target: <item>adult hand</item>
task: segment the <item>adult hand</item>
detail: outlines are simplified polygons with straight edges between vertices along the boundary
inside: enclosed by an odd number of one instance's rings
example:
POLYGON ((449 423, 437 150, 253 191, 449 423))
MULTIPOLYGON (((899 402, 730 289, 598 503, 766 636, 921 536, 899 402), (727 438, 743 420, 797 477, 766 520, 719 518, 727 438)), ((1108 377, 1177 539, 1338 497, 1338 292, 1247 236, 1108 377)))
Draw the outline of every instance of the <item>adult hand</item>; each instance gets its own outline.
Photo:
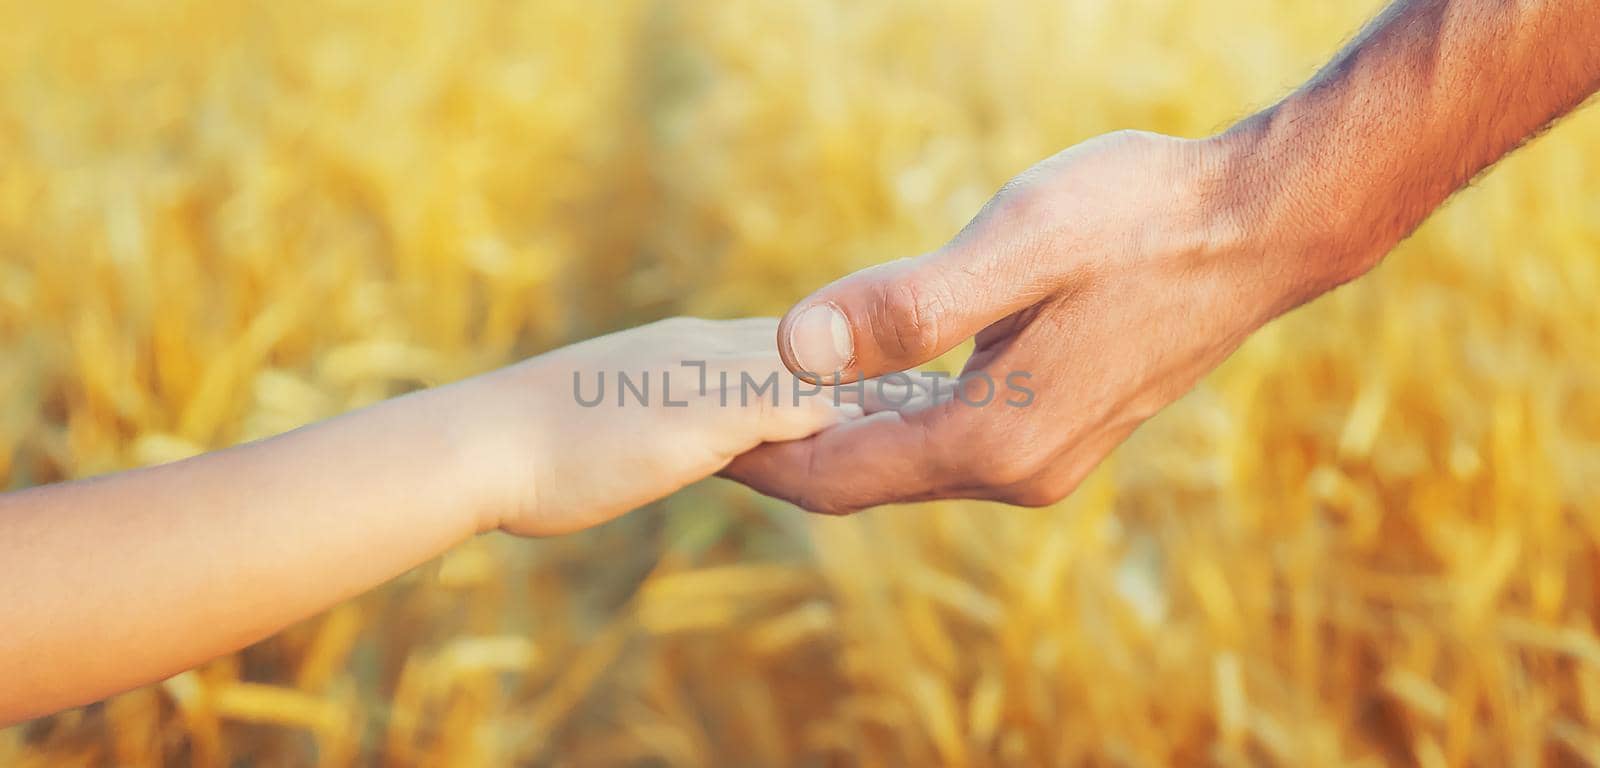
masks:
POLYGON ((1124 131, 1096 138, 1047 159, 1008 184, 954 240, 934 252, 869 268, 826 286, 793 308, 778 329, 783 361, 797 374, 839 383, 910 369, 977 337, 959 385, 971 389, 966 399, 925 391, 905 407, 885 409, 804 440, 766 445, 735 460, 724 475, 813 511, 841 513, 890 502, 966 497, 1033 506, 1059 501, 1135 427, 1188 390, 1266 320, 1366 269, 1371 259, 1330 256, 1314 263, 1302 258, 1306 244, 1283 241, 1290 217, 1239 194, 1246 163, 1232 161, 1222 139, 1195 141, 1124 131), (1008 381, 1032 391, 1030 399, 1007 389, 1008 381))
POLYGON ((1189 389, 1265 321, 1367 270, 1461 185, 1600 88, 1600 16, 1586 0, 1502 4, 1477 0, 1397 0, 1298 92, 1220 136, 1194 142, 1128 131, 1095 139, 1042 162, 1005 187, 956 239, 934 253, 865 270, 824 288, 792 309, 778 329, 784 361, 794 372, 815 371, 846 381, 916 366, 976 335, 976 349, 965 369, 997 381, 1023 373, 1036 396, 1027 408, 972 407, 957 399, 923 398, 794 443, 767 445, 736 460, 724 474, 818 512, 842 512, 888 502, 970 496, 1037 506, 1059 500, 1140 423, 1189 389))

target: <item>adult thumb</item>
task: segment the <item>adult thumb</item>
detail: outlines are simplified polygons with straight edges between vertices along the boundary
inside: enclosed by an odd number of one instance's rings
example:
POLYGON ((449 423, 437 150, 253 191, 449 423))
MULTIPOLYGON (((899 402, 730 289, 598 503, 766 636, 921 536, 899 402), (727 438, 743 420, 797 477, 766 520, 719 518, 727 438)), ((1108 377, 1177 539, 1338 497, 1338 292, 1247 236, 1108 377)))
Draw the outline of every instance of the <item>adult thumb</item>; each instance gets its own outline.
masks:
POLYGON ((938 357, 993 323, 1042 299, 1050 290, 1049 281, 1039 279, 1021 255, 958 241, 931 253, 869 267, 825 286, 794 306, 781 321, 778 331, 779 349, 786 366, 799 377, 824 383, 845 383, 912 368, 938 357))

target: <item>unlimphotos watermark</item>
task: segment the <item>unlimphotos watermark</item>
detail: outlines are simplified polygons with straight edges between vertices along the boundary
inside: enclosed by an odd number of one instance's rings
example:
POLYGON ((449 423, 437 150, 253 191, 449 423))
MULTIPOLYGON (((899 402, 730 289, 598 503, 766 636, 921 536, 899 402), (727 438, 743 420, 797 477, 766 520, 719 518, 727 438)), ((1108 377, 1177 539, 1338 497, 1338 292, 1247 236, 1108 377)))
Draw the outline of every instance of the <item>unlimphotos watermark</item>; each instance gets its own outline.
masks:
MULTIPOLYGON (((716 372, 715 400, 720 407, 744 407, 765 400, 775 407, 783 403, 782 380, 790 381, 787 403, 797 408, 804 399, 829 394, 836 406, 845 402, 845 396, 853 393, 858 401, 867 399, 870 387, 878 401, 894 408, 909 404, 916 397, 925 396, 934 402, 952 401, 970 407, 985 407, 995 404, 1016 408, 1031 407, 1037 395, 1028 385, 1032 373, 1014 370, 999 379, 982 369, 955 376, 945 372, 919 371, 912 373, 892 373, 875 379, 825 386, 774 371, 760 378, 748 371, 729 372, 725 370, 716 372)), ((704 398, 713 392, 710 372, 705 360, 681 361, 679 373, 692 369, 688 384, 680 384, 679 398, 674 397, 672 370, 573 371, 573 396, 579 406, 593 408, 609 404, 619 407, 688 407, 687 391, 704 398)), ((841 376, 836 372, 830 380, 837 381, 841 376)))

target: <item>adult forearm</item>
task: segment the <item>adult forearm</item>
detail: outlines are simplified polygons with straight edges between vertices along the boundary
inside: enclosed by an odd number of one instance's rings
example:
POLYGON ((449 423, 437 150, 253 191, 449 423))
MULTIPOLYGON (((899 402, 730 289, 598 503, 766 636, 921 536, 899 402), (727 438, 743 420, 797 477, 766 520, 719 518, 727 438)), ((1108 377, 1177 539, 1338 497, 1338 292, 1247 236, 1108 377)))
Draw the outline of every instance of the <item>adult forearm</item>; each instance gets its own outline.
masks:
POLYGON ((1321 284, 1306 286, 1313 294, 1367 271, 1459 187, 1600 88, 1600 13, 1590 0, 1398 0, 1310 82, 1277 105, 1239 124, 1219 140, 1228 147, 1229 176, 1249 180, 1240 196, 1241 224, 1274 232, 1280 239, 1275 248, 1314 259, 1321 284))

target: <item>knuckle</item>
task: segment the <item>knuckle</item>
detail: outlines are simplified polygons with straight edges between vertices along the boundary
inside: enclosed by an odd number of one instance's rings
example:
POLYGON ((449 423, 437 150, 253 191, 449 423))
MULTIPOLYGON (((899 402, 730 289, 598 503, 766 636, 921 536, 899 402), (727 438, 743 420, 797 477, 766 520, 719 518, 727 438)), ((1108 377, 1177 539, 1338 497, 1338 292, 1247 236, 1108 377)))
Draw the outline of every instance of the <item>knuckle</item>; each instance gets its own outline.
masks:
POLYGON ((936 426, 949 448, 945 471, 960 478, 964 484, 990 489, 1000 489, 1029 482, 1035 478, 1050 473, 1064 445, 1062 431, 1050 422, 1033 415, 1017 413, 1011 409, 975 408, 962 406, 948 410, 936 426))
MULTIPOLYGON (((810 513, 831 516, 844 516, 856 511, 861 507, 848 505, 846 495, 840 493, 840 489, 832 483, 821 483, 805 482, 799 484, 788 496, 788 500, 796 506, 810 513)), ((811 479, 818 479, 830 476, 829 468, 822 454, 815 448, 808 452, 804 461, 804 477, 811 479)))
POLYGON ((655 332, 671 338, 700 338, 715 335, 712 321, 686 316, 675 316, 655 321, 647 326, 655 332))
POLYGON ((1006 182, 980 213, 979 219, 986 224, 997 227, 1002 231, 1010 231, 1039 216, 1045 202, 1045 194, 1040 179, 1040 171, 1030 169, 1006 182))
POLYGON ((912 360, 922 362, 938 353, 938 308, 942 305, 937 293, 918 280, 886 282, 879 287, 875 302, 876 308, 873 331, 878 347, 897 360, 912 360))
POLYGON ((1171 137, 1154 132, 1136 129, 1121 129, 1104 134, 1084 143, 1105 150, 1113 150, 1127 152, 1155 152, 1172 141, 1171 137))
POLYGON ((1159 135, 1152 132, 1138 129, 1125 128, 1109 132, 1103 136, 1104 140, 1109 143, 1139 145, 1152 143, 1159 135))
POLYGON ((1026 453, 997 454, 991 458, 975 465, 971 473, 973 480, 986 488, 1001 488, 1025 483, 1036 474, 1038 469, 1037 462, 1026 453))
POLYGON ((1055 442, 1042 439, 1035 435, 1036 426, 1029 420, 1022 420, 1018 423, 990 426, 988 430, 967 433, 972 436, 963 451, 967 453, 964 462, 969 468, 969 479, 986 488, 995 489, 1024 484, 1045 473, 1050 467, 1055 442))
POLYGON ((978 216, 999 231, 1041 224, 1055 219, 1059 205, 1058 165, 1053 158, 1041 161, 1010 179, 1000 188, 978 216))
MULTIPOLYGON (((754 408, 754 416, 760 423, 769 424, 776 424, 781 417, 788 415, 787 412, 777 410, 767 397, 755 397, 752 404, 754 408)), ((741 385, 741 404, 745 404, 742 396, 745 394, 741 385)))
POLYGON ((1063 500, 1071 493, 1075 486, 1062 481, 1051 479, 1040 479, 1021 483, 999 494, 1001 500, 1011 505, 1034 508, 1050 506, 1063 500))
POLYGON ((838 500, 826 497, 815 496, 802 492, 791 500, 796 506, 809 513, 828 516, 847 516, 857 511, 855 508, 842 504, 838 500))

